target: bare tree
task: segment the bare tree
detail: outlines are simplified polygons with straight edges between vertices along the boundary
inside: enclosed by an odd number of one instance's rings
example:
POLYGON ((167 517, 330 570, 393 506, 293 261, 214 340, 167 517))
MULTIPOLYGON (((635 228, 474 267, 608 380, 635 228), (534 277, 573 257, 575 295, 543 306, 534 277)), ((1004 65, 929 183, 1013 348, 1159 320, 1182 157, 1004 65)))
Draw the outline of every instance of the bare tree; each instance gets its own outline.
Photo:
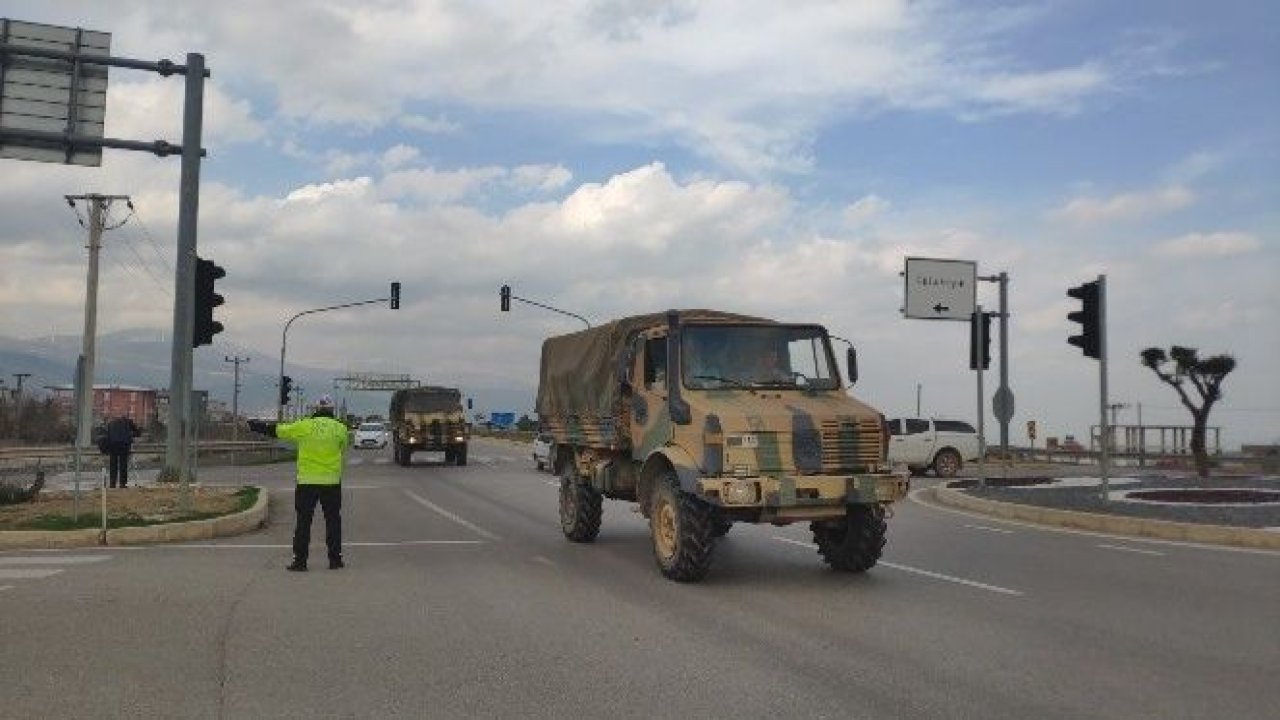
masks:
POLYGON ((1210 465, 1206 445, 1206 430, 1208 418, 1212 405, 1223 397, 1220 388, 1225 377, 1236 368, 1236 359, 1228 354, 1199 359, 1197 349, 1177 346, 1171 346, 1168 356, 1162 348, 1151 347, 1141 351, 1142 364, 1153 370, 1158 377, 1176 390, 1183 405, 1189 409, 1193 417, 1191 444, 1198 476, 1208 477, 1210 465), (1193 402, 1184 386, 1188 383, 1194 388, 1199 397, 1199 405, 1193 402), (1173 365, 1171 371, 1165 367, 1171 360, 1173 365))

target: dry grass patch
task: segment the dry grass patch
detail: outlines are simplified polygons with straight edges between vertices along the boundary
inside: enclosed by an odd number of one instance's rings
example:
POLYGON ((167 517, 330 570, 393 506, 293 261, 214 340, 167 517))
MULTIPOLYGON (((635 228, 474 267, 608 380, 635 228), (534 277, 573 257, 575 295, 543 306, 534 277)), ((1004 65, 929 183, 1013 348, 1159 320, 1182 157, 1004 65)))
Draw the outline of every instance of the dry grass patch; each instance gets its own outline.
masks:
MULTIPOLYGON (((157 486, 107 490, 107 515, 109 527, 142 526, 216 517, 248 509, 256 501, 258 489, 249 487, 190 487, 192 510, 183 512, 179 487, 157 486)), ((0 530, 54 530, 101 526, 101 489, 93 488, 81 492, 78 507, 78 520, 73 521, 74 494, 70 491, 42 492, 34 500, 13 505, 0 505, 0 530)))

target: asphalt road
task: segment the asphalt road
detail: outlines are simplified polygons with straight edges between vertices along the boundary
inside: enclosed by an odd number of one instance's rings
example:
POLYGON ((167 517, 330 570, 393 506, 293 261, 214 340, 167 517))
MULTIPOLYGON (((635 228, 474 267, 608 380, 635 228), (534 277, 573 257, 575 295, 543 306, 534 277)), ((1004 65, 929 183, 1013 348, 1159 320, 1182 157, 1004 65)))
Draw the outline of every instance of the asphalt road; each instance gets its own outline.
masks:
POLYGON ((196 545, 0 553, 0 718, 74 717, 295 718, 311 717, 690 718, 1273 718, 1280 703, 1280 554, 1052 532, 904 501, 892 521, 883 562, 866 575, 834 574, 822 564, 804 526, 736 526, 721 544, 708 580, 687 586, 662 579, 652 560, 646 524, 628 503, 607 502, 603 531, 595 544, 569 544, 558 531, 555 479, 533 469, 527 446, 482 439, 474 443, 468 468, 445 467, 418 455, 412 468, 396 467, 386 451, 354 451, 345 484, 346 570, 324 570, 321 518, 314 529, 311 572, 285 573, 292 522, 290 466, 204 469, 205 482, 252 482, 272 487, 272 526, 260 533, 196 545))

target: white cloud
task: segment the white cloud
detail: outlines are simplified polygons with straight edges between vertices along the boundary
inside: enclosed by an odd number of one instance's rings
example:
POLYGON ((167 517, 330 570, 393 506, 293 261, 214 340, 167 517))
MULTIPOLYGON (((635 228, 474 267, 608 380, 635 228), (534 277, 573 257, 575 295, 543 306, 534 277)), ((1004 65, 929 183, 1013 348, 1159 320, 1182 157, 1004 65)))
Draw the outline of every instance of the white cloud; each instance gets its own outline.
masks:
POLYGON ((340 180, 328 183, 312 184, 301 187, 292 191, 284 198, 283 203, 317 203, 328 199, 343 197, 348 198, 366 195, 372 185, 372 179, 366 176, 348 180, 340 180))
POLYGON ((390 169, 402 167, 411 163, 420 156, 420 151, 415 147, 402 144, 398 144, 384 151, 381 158, 381 164, 383 168, 390 169))
POLYGON ((573 176, 569 170, 561 165, 526 165, 514 168, 510 174, 511 181, 514 186, 520 189, 548 192, 560 189, 569 183, 573 176))
POLYGON ((432 168, 420 168, 397 170, 386 175, 379 183, 379 193, 386 198, 412 198, 432 202, 442 202, 455 201, 465 197, 470 193, 506 175, 506 170, 497 166, 454 170, 439 170, 432 168))
POLYGON ((403 115, 396 122, 402 127, 426 134, 447 134, 456 133, 461 130, 461 125, 448 119, 441 114, 434 117, 428 117, 420 115, 403 115))
POLYGON ((541 6, 488 2, 343 3, 334 1, 266 4, 253 0, 226 0, 213 11, 201 4, 138 3, 113 22, 129 31, 133 49, 197 47, 205 50, 216 80, 224 76, 249 77, 286 119, 322 127, 337 124, 369 129, 392 124, 426 134, 458 133, 462 126, 445 113, 414 113, 411 107, 456 105, 534 113, 554 112, 581 121, 581 133, 625 138, 670 137, 691 151, 751 173, 808 171, 813 138, 832 118, 888 109, 924 110, 961 117, 1074 113, 1095 97, 1116 92, 1118 74, 1139 72, 1108 56, 1083 56, 1052 62, 1012 59, 1001 49, 1014 37, 1043 31, 1056 20, 1055 13, 973 8, 963 3, 878 0, 779 4, 770 0, 627 2, 564 0, 552 12, 541 6))
POLYGON ((1262 248, 1262 243, 1257 237, 1247 233, 1237 232, 1216 232, 1214 233, 1192 233, 1162 241, 1153 248, 1152 252, 1159 257, 1167 259, 1180 260, 1191 258, 1207 258, 1232 256, 1256 252, 1262 248))
MULTIPOLYGON (((184 85, 181 76, 147 78, 145 73, 135 73, 140 79, 117 81, 114 74, 108 86, 105 134, 110 137, 140 140, 146 142, 163 139, 176 145, 182 142, 184 98, 184 85)), ((264 125, 255 115, 248 100, 233 98, 226 90, 208 81, 204 87, 204 119, 202 133, 205 147, 215 147, 220 144, 254 141, 266 135, 264 125)))
POLYGON ((1050 217, 1080 224, 1099 224, 1163 214, 1189 206, 1196 200, 1195 195, 1190 189, 1180 186, 1171 186, 1151 191, 1120 194, 1106 198, 1086 197, 1073 198, 1060 207, 1050 212, 1050 217))
POLYGON ((845 208, 842 213, 842 219, 845 225, 851 227, 856 227, 864 224, 887 211, 891 206, 890 202, 874 194, 870 194, 859 199, 845 208))

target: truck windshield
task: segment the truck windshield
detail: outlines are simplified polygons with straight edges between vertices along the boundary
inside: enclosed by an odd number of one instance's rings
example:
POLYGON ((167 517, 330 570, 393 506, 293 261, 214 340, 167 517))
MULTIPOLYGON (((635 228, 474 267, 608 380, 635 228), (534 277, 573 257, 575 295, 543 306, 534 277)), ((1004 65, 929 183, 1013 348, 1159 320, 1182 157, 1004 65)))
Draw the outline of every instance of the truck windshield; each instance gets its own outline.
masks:
POLYGON ((746 325, 686 325, 683 331, 681 344, 683 385, 691 389, 746 387, 774 387, 824 390, 837 389, 839 385, 828 343, 821 328, 813 326, 746 325))

